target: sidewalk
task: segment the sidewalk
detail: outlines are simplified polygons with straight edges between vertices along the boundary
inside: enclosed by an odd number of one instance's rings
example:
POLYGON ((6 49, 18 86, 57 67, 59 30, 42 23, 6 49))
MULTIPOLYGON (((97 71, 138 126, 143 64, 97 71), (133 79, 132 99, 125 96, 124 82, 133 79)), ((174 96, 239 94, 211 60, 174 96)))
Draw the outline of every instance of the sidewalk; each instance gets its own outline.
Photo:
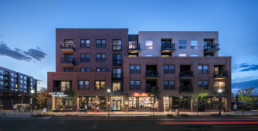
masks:
MULTIPOLYGON (((45 115, 61 117, 70 116, 93 116, 108 116, 108 112, 87 112, 89 113, 81 112, 45 112, 43 113, 42 111, 41 115, 45 115)), ((153 116, 153 112, 110 112, 109 115, 110 116, 130 117, 139 116, 153 116)), ((193 116, 210 116, 214 114, 218 114, 218 112, 181 112, 180 111, 179 115, 186 114, 184 115, 193 116)), ((221 112, 221 115, 224 116, 243 116, 243 112, 242 111, 238 111, 236 112, 221 112)), ((167 116, 168 114, 171 115, 176 116, 176 112, 154 112, 154 115, 157 116, 167 116)), ((246 116, 258 116, 258 111, 245 111, 244 114, 246 116)))

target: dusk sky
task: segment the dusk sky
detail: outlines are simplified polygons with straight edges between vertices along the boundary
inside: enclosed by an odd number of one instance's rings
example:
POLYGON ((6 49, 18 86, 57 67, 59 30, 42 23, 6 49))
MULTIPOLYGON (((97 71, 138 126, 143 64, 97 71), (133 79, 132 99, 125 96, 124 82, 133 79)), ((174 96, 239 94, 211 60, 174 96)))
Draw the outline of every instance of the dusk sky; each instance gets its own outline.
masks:
POLYGON ((238 82, 258 79, 258 0, 166 0, 127 0, 68 0, 0 0, 0 66, 33 76, 37 79, 41 80, 39 87, 47 87, 47 72, 55 72, 55 28, 129 28, 129 34, 135 34, 139 31, 219 31, 219 41, 221 49, 219 53, 220 56, 232 56, 232 82, 238 82))

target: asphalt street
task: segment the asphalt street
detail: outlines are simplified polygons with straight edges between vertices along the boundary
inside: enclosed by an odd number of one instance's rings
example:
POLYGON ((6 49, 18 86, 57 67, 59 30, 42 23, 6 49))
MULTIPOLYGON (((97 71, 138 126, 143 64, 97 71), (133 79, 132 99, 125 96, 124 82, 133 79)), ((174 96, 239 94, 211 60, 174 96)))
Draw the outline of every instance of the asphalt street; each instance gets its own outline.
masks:
POLYGON ((44 130, 51 131, 79 131, 83 130, 109 131, 115 130, 124 131, 134 131, 138 130, 145 131, 157 131, 192 130, 206 130, 213 131, 224 130, 245 131, 249 130, 256 131, 258 130, 258 118, 222 118, 224 119, 218 118, 209 118, 211 119, 204 118, 200 118, 196 119, 192 118, 188 119, 189 118, 179 119, 175 118, 169 119, 156 119, 148 118, 143 119, 139 118, 127 119, 125 118, 121 119, 111 118, 111 120, 99 118, 98 119, 90 118, 67 118, 45 117, 39 118, 0 118, 0 131, 46 131, 44 130))

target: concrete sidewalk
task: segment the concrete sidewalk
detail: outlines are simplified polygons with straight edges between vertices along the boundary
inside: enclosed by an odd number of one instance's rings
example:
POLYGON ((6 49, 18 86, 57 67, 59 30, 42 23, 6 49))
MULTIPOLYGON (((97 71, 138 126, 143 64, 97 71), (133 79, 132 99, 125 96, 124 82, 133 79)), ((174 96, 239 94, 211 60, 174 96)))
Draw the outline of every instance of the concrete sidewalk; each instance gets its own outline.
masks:
MULTIPOLYGON (((69 116, 108 116, 108 112, 87 112, 89 113, 81 112, 42 112, 41 115, 59 116, 64 116, 62 117, 69 116)), ((126 117, 126 116, 130 117, 135 116, 153 116, 153 112, 111 112, 110 111, 109 116, 122 116, 126 117)), ((180 112, 179 115, 185 114, 189 116, 210 116, 216 114, 218 114, 218 112, 180 112)), ((238 111, 236 112, 221 112, 221 115, 224 116, 243 116, 243 112, 242 111, 238 111)), ((175 116, 177 115, 176 112, 154 112, 154 115, 157 116, 164 116, 171 115, 175 116)), ((246 116, 258 116, 258 111, 245 111, 244 114, 246 116)))

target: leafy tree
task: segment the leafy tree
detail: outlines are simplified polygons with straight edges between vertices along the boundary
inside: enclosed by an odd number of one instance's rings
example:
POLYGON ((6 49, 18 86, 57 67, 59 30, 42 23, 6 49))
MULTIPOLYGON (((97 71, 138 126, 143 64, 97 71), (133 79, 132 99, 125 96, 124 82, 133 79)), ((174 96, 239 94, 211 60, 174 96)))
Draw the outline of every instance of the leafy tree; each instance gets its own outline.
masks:
POLYGON ((67 91, 67 95, 68 95, 70 102, 71 100, 73 107, 75 105, 76 101, 76 95, 75 91, 71 88, 70 87, 67 91))
POLYGON ((46 106, 47 97, 49 96, 49 95, 46 89, 42 88, 41 90, 40 88, 40 93, 38 93, 36 97, 37 103, 40 107, 41 108, 47 107, 46 106))
POLYGON ((237 92, 238 96, 239 95, 238 99, 241 101, 244 101, 244 107, 250 106, 248 107, 253 106, 254 103, 252 102, 256 100, 251 96, 255 93, 254 88, 255 87, 249 87, 251 88, 243 89, 239 89, 237 92))

